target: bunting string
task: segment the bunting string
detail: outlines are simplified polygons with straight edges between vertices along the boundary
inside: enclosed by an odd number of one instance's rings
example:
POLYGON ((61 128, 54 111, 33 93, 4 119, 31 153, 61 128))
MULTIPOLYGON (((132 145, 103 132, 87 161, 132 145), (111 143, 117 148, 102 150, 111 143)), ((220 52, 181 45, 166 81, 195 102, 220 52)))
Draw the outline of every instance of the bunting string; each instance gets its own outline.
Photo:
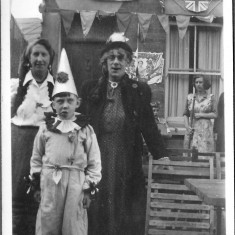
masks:
MULTIPOLYGON (((65 29, 67 35, 70 29, 73 19, 74 14, 76 13, 80 14, 82 26, 84 36, 85 38, 88 34, 95 18, 96 17, 100 18, 104 17, 115 16, 117 17, 117 24, 120 32, 124 32, 125 33, 130 23, 132 15, 138 15, 138 39, 142 35, 144 41, 145 39, 151 22, 152 16, 157 16, 157 18, 161 24, 163 28, 168 35, 169 31, 169 16, 165 14, 148 13, 132 12, 110 12, 99 10, 95 11, 77 10, 67 10, 55 8, 48 7, 44 8, 45 12, 57 12, 61 14, 62 19, 65 29)), ((187 29, 191 16, 176 15, 176 20, 179 32, 180 38, 183 38, 187 29)), ((212 24, 214 18, 210 16, 204 17, 196 17, 202 20, 212 24)))

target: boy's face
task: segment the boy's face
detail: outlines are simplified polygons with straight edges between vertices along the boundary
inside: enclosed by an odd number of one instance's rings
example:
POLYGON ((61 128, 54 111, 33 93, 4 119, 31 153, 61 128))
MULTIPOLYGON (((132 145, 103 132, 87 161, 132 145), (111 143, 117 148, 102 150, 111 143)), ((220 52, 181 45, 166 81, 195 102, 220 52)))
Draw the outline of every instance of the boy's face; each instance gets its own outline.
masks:
POLYGON ((70 94, 70 95, 62 97, 55 97, 52 104, 53 107, 56 111, 58 116, 63 120, 70 120, 74 115, 75 110, 79 107, 80 103, 80 102, 76 95, 72 94, 70 94))

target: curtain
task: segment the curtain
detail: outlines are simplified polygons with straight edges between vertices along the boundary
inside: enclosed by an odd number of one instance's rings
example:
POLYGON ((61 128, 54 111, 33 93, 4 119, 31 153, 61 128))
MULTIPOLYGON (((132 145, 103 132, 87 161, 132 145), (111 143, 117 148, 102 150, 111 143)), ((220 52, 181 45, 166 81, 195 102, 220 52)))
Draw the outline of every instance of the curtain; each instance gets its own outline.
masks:
MULTIPOLYGON (((182 116, 184 110, 186 99, 188 93, 189 81, 189 75, 177 75, 169 74, 169 78, 168 107, 168 116, 173 117, 178 116, 182 116)), ((187 31, 183 39, 180 39, 177 27, 173 27, 170 33, 170 68, 181 69, 189 69, 189 46, 190 34, 190 30, 187 31)))
MULTIPOLYGON (((220 71, 221 61, 221 28, 203 27, 198 27, 197 46, 197 71, 206 71, 211 72, 214 70, 220 71)), ((190 64, 190 60, 193 56, 194 50, 193 44, 190 44, 190 40, 194 40, 194 35, 193 30, 188 29, 183 39, 180 40, 177 27, 171 27, 170 36, 170 68, 172 69, 189 70, 190 64)), ((169 74, 169 78, 168 107, 168 116, 171 117, 182 116, 185 106, 186 98, 189 91, 189 75, 183 75, 169 74)), ((211 80, 212 85, 208 92, 215 95, 215 99, 218 100, 220 92, 220 76, 208 76, 211 80)))
MULTIPOLYGON (((198 69, 201 70, 205 70, 209 71, 214 70, 220 70, 221 60, 220 54, 221 46, 221 32, 220 28, 206 28, 202 27, 198 28, 198 69)), ((219 96, 220 78, 219 76, 208 76, 210 77, 212 86, 209 90, 209 92, 215 95, 215 99, 218 100, 219 96)))

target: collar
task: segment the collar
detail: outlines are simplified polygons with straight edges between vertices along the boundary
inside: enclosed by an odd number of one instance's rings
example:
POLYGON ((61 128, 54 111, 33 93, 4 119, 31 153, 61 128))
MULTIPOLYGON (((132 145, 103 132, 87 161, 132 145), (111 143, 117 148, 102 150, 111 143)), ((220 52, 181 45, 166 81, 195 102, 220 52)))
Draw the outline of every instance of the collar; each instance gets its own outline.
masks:
POLYGON ((81 129, 81 128, 78 124, 74 122, 76 119, 75 114, 74 117, 72 119, 68 120, 63 120, 58 117, 55 118, 56 129, 60 131, 62 133, 66 133, 77 130, 81 129))
MULTIPOLYGON (((30 71, 26 74, 23 84, 24 87, 28 82, 32 80, 35 81, 35 80, 32 74, 31 70, 28 70, 30 71)), ((42 84, 46 82, 51 82, 54 86, 54 80, 52 76, 49 72, 48 70, 48 74, 47 77, 42 84)))
POLYGON ((87 126, 90 121, 90 119, 88 116, 80 114, 81 113, 75 113, 74 117, 70 120, 63 120, 59 119, 55 113, 51 112, 45 112, 44 115, 46 116, 45 120, 47 128, 49 131, 57 133, 66 133, 74 130, 78 130, 86 126, 87 126))

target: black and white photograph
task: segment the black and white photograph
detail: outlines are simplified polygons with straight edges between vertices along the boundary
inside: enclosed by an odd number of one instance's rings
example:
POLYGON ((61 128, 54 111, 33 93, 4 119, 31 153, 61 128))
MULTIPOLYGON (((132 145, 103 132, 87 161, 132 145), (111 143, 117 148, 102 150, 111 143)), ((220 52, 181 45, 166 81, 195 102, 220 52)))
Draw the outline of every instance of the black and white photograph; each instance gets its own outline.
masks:
POLYGON ((234 181, 233 56, 234 2, 226 0, 36 0, 1 0, 1 196, 1 234, 6 235, 234 235, 234 181))

